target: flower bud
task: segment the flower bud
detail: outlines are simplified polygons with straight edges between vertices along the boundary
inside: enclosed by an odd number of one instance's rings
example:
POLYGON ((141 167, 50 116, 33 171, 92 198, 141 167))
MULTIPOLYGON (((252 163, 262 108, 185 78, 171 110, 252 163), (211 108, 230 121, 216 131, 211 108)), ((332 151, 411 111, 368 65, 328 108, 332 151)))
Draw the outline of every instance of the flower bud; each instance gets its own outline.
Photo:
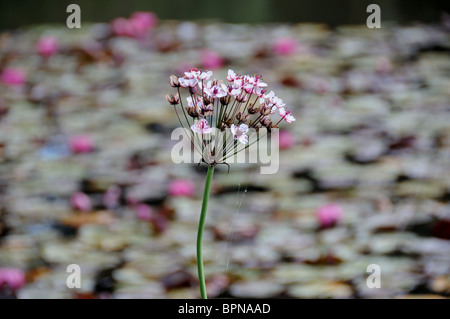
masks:
POLYGON ((248 113, 252 115, 255 114, 260 111, 260 106, 256 106, 256 104, 252 105, 249 109, 248 107, 248 113))
POLYGON ((228 126, 230 126, 233 122, 232 118, 224 118, 223 121, 224 124, 228 126))
POLYGON ((202 116, 211 116, 213 113, 213 105, 211 104, 207 104, 209 105, 203 105, 205 106, 201 107, 201 112, 200 112, 202 116))
POLYGON ((170 85, 173 87, 180 87, 180 84, 178 80, 178 77, 174 76, 176 75, 171 75, 170 78, 170 85))
POLYGON ((222 105, 226 105, 225 106, 229 104, 231 100, 231 96, 224 96, 226 97, 222 97, 220 98, 220 102, 222 105))
POLYGON ((203 99, 204 105, 213 104, 214 102, 214 98, 205 95, 203 99))
POLYGON ((248 95, 244 93, 239 94, 236 98, 237 102, 241 103, 245 103, 248 99, 248 95))
POLYGON ((271 121, 270 117, 266 116, 263 116, 259 121, 263 126, 267 128, 271 128, 273 125, 272 121, 271 121))
POLYGON ((265 116, 270 114, 271 112, 272 107, 270 107, 264 104, 262 104, 261 109, 260 111, 261 115, 265 116))
POLYGON ((169 103, 169 104, 174 105, 178 105, 180 102, 180 98, 178 94, 178 93, 174 95, 173 94, 169 95, 166 95, 166 98, 169 103))
POLYGON ((249 116, 249 114, 247 114, 243 115, 242 112, 240 112, 236 115, 236 119, 241 122, 246 122, 249 116))
POLYGON ((187 111, 188 115, 194 118, 198 118, 200 116, 199 111, 201 110, 197 107, 185 107, 186 111, 187 111))

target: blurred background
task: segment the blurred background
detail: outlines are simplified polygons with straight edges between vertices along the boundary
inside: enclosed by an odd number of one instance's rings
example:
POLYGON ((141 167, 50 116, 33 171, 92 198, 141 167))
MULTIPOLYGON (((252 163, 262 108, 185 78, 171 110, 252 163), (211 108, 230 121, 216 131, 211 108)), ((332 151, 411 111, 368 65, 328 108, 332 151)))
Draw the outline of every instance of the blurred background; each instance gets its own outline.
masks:
POLYGON ((233 0, 218 2, 203 0, 199 0, 194 3, 181 0, 173 0, 169 3, 157 0, 128 0, 96 1, 44 0, 40 1, 24 0, 19 3, 15 1, 1 1, 0 6, 0 28, 14 28, 28 24, 41 23, 60 23, 65 20, 67 16, 65 10, 69 4, 75 3, 81 6, 84 21, 107 22, 118 16, 127 16, 136 11, 151 11, 155 13, 162 19, 193 20, 215 20, 233 23, 257 23, 280 22, 284 23, 313 22, 327 23, 332 26, 344 24, 364 24, 367 18, 365 14, 367 6, 372 3, 380 5, 383 9, 382 19, 386 21, 396 21, 402 23, 414 21, 435 22, 443 10, 448 12, 449 6, 448 1, 442 0, 431 0, 427 1, 413 0, 379 0, 375 1, 365 0, 358 1, 352 0, 345 0, 331 1, 327 0, 305 1, 277 0, 249 0, 245 1, 233 0))
POLYGON ((214 177, 204 240, 204 256, 208 295, 215 298, 448 298, 450 294, 450 21, 448 2, 442 1, 238 1, 136 1, 1 1, 0 11, 0 298, 199 298, 195 256, 195 241, 206 168, 192 164, 174 164, 171 159, 171 131, 178 126, 177 119, 164 94, 174 93, 168 82, 171 73, 180 76, 191 66, 213 71, 216 79, 224 79, 230 68, 241 74, 259 74, 286 103, 298 121, 280 125, 280 169, 276 175, 261 175, 256 164, 233 164, 230 169, 218 166, 214 177), (72 2, 81 6, 81 29, 66 28, 66 7, 72 2), (381 5, 381 29, 368 29, 366 6, 372 2, 381 5), (381 288, 367 286, 367 266, 375 264, 381 268, 381 288), (68 288, 68 266, 74 264, 81 266, 81 288, 68 288))

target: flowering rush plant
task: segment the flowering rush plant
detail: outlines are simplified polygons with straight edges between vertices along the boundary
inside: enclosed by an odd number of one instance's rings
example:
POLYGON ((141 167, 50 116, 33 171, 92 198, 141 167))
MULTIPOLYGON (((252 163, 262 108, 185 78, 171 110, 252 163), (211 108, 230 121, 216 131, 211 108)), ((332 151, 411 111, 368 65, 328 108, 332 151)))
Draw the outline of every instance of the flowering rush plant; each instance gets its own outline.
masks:
POLYGON ((212 71, 203 71, 195 68, 187 70, 183 77, 170 76, 170 85, 178 91, 174 94, 166 95, 167 101, 173 106, 178 119, 196 151, 200 153, 202 162, 208 165, 197 239, 197 261, 201 298, 207 299, 202 256, 202 240, 211 183, 215 166, 219 164, 228 165, 226 160, 244 150, 261 138, 261 132, 270 133, 271 129, 277 128, 279 123, 284 120, 288 123, 295 121, 295 119, 281 98, 277 97, 273 91, 267 91, 267 85, 260 75, 239 75, 232 70, 228 70, 227 83, 214 79, 212 71), (186 94, 185 101, 182 97, 182 91, 186 94), (215 132, 219 137, 214 137, 215 132))

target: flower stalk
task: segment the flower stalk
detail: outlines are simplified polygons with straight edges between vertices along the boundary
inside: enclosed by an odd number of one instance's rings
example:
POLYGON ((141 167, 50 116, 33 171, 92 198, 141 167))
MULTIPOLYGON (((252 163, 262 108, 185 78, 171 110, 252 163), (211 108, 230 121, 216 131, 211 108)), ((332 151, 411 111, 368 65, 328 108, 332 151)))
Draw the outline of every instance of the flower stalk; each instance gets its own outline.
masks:
POLYGON ((196 151, 201 154, 201 163, 206 163, 208 167, 198 228, 197 239, 197 263, 200 291, 202 300, 207 298, 202 252, 202 241, 204 230, 211 185, 215 166, 221 164, 230 165, 225 161, 260 140, 265 132, 269 133, 274 128, 283 120, 290 123, 296 120, 285 107, 285 103, 271 91, 266 91, 267 83, 262 81, 262 76, 255 74, 254 76, 237 74, 232 70, 228 70, 227 85, 223 82, 212 78, 213 72, 191 69, 182 77, 170 76, 170 85, 176 89, 176 94, 166 95, 167 102, 174 107, 176 115, 196 151), (270 117, 278 112, 280 118, 275 126, 270 117), (185 100, 188 104, 183 104, 182 89, 188 94, 185 100))
POLYGON ((215 166, 209 166, 208 168, 203 196, 202 207, 199 222, 197 237, 197 265, 199 282, 201 297, 203 299, 207 299, 206 285, 204 271, 202 249, 202 242, 205 224, 208 204, 209 200, 211 184, 215 166))

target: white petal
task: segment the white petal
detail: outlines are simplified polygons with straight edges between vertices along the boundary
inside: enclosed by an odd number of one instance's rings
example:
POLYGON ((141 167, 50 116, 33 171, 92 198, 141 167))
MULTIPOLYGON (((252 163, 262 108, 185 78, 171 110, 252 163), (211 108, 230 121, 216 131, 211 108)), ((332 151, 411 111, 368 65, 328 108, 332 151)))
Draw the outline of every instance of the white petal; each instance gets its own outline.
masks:
POLYGON ((241 135, 238 140, 243 144, 247 144, 248 142, 248 136, 246 135, 241 135))
POLYGON ((289 114, 285 119, 287 123, 292 123, 290 122, 296 121, 295 117, 289 114))
POLYGON ((245 124, 241 124, 239 127, 240 130, 245 134, 247 133, 249 129, 248 127, 249 126, 245 124))
POLYGON ((230 130, 233 136, 235 135, 236 131, 236 127, 233 123, 230 127, 230 130))
POLYGON ((194 124, 192 125, 191 126, 191 130, 196 133, 201 133, 201 130, 194 124))

